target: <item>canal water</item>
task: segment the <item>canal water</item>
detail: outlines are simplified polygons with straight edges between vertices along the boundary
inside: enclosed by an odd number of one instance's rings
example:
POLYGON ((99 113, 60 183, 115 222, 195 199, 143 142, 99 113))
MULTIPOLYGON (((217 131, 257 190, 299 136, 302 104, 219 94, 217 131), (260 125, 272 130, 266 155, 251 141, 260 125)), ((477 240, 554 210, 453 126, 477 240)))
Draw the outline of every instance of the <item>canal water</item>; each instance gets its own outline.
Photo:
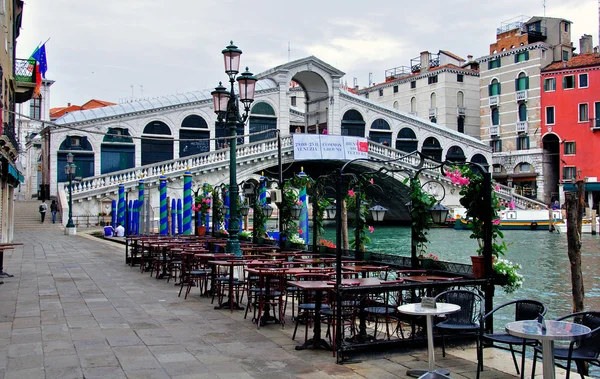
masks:
MULTIPOLYGON (((570 267, 568 256, 566 235, 555 234, 544 231, 505 231, 505 240, 509 246, 505 258, 522 266, 521 272, 524 277, 524 286, 511 294, 505 294, 500 287, 496 287, 494 302, 495 306, 514 299, 527 298, 542 300, 548 307, 547 318, 555 318, 572 312, 572 301, 570 267)), ((430 229, 429 234, 430 243, 427 251, 438 256, 440 260, 445 261, 470 264, 470 256, 475 254, 477 242, 469 238, 470 232, 451 229, 430 229)), ((584 280, 585 297, 584 304, 586 310, 600 310, 600 236, 583 235, 582 254, 582 268, 584 280)), ((370 234, 371 242, 368 251, 405 256, 410 256, 410 227, 376 226, 374 232, 370 234)), ((335 228, 327 227, 325 237, 335 242, 335 228)))

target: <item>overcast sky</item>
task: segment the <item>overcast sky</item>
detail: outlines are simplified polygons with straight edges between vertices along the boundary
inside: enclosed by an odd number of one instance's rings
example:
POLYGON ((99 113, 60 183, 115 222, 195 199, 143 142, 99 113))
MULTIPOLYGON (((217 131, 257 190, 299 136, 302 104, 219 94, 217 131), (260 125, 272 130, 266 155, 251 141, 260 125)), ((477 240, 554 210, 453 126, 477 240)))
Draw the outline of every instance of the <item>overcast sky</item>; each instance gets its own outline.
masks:
MULTIPOLYGON (((543 0, 506 0, 496 1, 454 0, 404 1, 308 0, 299 1, 275 0, 242 1, 226 0, 28 0, 25 5, 21 35, 17 42, 17 57, 28 58, 38 43, 51 38, 47 45, 48 69, 47 78, 56 81, 51 90, 51 103, 53 107, 70 103, 79 105, 93 98, 116 102, 131 98, 134 84, 134 97, 145 97, 153 97, 214 87, 225 78, 221 51, 231 39, 243 50, 242 65, 257 73, 288 61, 288 41, 291 46, 291 60, 313 55, 346 72, 345 80, 351 85, 355 76, 361 87, 367 86, 371 71, 375 82, 383 82, 385 69, 409 64, 409 60, 424 50, 434 52, 444 49, 466 58, 470 53, 476 57, 489 54, 489 44, 495 41, 495 32, 502 22, 520 15, 543 15, 543 0)), ((583 33, 593 34, 594 46, 598 44, 598 0, 546 0, 546 16, 565 18, 573 22, 572 37, 575 47, 583 33)))

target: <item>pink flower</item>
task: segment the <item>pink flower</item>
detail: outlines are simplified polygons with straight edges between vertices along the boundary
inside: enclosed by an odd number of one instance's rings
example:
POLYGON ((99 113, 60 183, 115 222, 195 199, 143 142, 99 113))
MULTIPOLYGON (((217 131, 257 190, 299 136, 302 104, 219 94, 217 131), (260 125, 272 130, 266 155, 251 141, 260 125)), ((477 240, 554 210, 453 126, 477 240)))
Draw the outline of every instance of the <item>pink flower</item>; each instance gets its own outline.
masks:
POLYGON ((372 177, 370 180, 370 184, 374 184, 374 180, 372 177))
POLYGON ((494 186, 494 191, 499 192, 500 188, 500 185, 498 184, 496 184, 495 188, 494 186))
POLYGON ((501 223, 500 219, 495 219, 491 222, 495 225, 500 225, 500 221, 501 223))
POLYGON ((300 200, 299 200, 295 203, 300 206, 304 203, 300 200))
POLYGON ((373 226, 369 226, 369 232, 372 233, 374 232, 374 227, 373 226))
POLYGON ((355 196, 355 192, 353 190, 349 190, 348 193, 348 194, 350 197, 354 197, 355 196))
POLYGON ((298 229, 298 232, 301 236, 303 234, 303 230, 302 229, 298 229))

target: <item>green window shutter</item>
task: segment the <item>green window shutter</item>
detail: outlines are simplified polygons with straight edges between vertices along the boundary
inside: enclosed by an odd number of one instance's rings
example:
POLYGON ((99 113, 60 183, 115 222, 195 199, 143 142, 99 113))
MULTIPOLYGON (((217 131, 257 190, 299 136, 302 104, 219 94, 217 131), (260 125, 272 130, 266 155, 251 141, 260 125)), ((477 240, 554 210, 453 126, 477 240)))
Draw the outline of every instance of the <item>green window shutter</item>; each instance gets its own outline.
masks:
POLYGON ((500 68, 501 66, 501 59, 499 56, 497 59, 497 67, 500 68))
POLYGON ((519 83, 519 78, 518 78, 516 79, 515 80, 515 91, 519 91, 520 90, 519 83))
POLYGON ((525 60, 529 60, 529 51, 527 51, 529 50, 525 51, 525 60))
POLYGON ((530 138, 528 135, 526 138, 526 149, 529 149, 530 147, 530 138))
POLYGON ((502 140, 499 140, 499 147, 498 152, 502 152, 502 140))
POLYGON ((488 70, 491 70, 492 68, 492 61, 490 61, 492 60, 488 61, 488 70))
POLYGON ((492 96, 492 85, 488 85, 488 96, 492 96))
POLYGON ((528 75, 525 79, 525 89, 528 90, 529 88, 529 79, 528 75))
POLYGON ((566 77, 563 76, 562 81, 562 88, 565 89, 566 85, 566 77))
POLYGON ((519 59, 519 54, 515 54, 514 57, 514 63, 518 63, 519 59))
POLYGON ((500 95, 501 93, 501 84, 502 83, 498 82, 497 87, 497 94, 500 95))

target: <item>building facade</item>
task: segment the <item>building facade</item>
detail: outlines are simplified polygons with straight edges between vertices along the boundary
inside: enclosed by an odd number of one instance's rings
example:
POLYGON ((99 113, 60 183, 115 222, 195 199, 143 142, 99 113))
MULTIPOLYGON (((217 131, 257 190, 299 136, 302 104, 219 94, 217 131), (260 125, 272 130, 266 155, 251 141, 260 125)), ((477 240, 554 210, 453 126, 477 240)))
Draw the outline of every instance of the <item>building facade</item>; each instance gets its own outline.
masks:
MULTIPOLYGON (((357 93, 371 100, 395 109, 400 110, 431 121, 455 131, 479 138, 479 79, 478 64, 469 58, 469 62, 447 51, 442 50, 437 54, 432 54, 427 51, 422 52, 419 57, 412 59, 410 67, 404 66, 386 70, 386 82, 358 90, 357 93)), ((381 136, 374 134, 371 138, 375 140, 381 140, 381 136)), ((391 146, 393 141, 387 141, 391 146)))
POLYGON ((497 31, 497 41, 490 45, 490 54, 477 59, 480 64, 480 125, 481 139, 493 148, 493 176, 496 181, 514 187, 517 194, 550 203, 552 196, 547 196, 541 140, 541 102, 540 73, 542 68, 555 61, 570 60, 572 53, 572 46, 570 34, 571 22, 562 19, 533 17, 504 23, 497 31))
MULTIPOLYGON (((542 132, 546 166, 548 195, 564 202, 564 190, 573 189, 574 181, 585 180, 588 205, 597 208, 600 195, 600 167, 597 162, 600 154, 600 55, 596 52, 577 55, 567 62, 558 62, 545 67, 542 72, 542 132)), ((586 51, 583 42, 581 51, 586 51)))

